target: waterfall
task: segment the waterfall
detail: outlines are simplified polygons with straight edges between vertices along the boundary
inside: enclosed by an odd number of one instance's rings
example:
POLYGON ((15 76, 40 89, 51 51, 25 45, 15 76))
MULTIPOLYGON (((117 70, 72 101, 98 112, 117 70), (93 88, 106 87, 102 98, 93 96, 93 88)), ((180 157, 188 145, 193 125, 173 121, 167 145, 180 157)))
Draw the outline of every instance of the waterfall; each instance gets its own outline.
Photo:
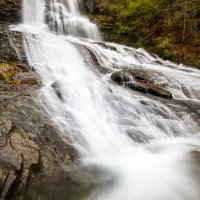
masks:
POLYGON ((113 183, 106 189, 96 191, 87 199, 106 200, 199 200, 200 196, 200 185, 198 160, 200 143, 200 131, 199 122, 196 117, 200 112, 200 95, 199 82, 200 74, 198 70, 192 69, 166 61, 151 55, 142 49, 136 49, 112 43, 100 42, 101 38, 97 26, 93 24, 86 18, 80 15, 78 0, 23 0, 23 25, 18 27, 24 32, 24 45, 29 63, 41 77, 43 84, 39 94, 39 101, 52 120, 61 130, 64 137, 70 137, 80 156, 81 164, 87 166, 96 166, 113 179, 113 183), (110 81, 110 73, 122 69, 135 69, 141 68, 159 75, 163 82, 168 82, 168 87, 174 96, 174 101, 163 100, 121 87, 110 81), (104 68, 107 73, 100 73, 99 66, 104 68), (91 57, 95 57, 98 67, 94 62, 91 57))
POLYGON ((26 8, 24 9, 23 10, 23 22, 26 24, 35 25, 39 24, 43 24, 45 23, 44 16, 44 11, 45 7, 44 6, 44 2, 41 0, 34 0, 36 1, 29 0, 25 0, 27 1, 23 1, 23 8, 26 8))
POLYGON ((24 24, 34 25, 35 27, 40 25, 41 27, 45 22, 47 26, 48 24, 49 29, 56 33, 60 35, 72 35, 78 37, 84 37, 93 39, 97 40, 101 40, 101 38, 97 26, 93 24, 86 18, 80 16, 78 5, 78 0, 67 0, 69 1, 61 0, 51 0, 47 1, 37 0, 34 1, 30 0, 23 0, 23 20, 24 24))

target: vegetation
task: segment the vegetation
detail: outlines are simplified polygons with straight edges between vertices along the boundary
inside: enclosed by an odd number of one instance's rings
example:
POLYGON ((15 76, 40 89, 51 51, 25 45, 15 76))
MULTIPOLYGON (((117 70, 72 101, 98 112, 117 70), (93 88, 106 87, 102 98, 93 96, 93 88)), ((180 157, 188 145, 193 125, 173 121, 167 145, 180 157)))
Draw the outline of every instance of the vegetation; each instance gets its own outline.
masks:
POLYGON ((0 61, 0 80, 3 80, 10 81, 13 76, 15 76, 15 74, 21 71, 22 71, 16 64, 10 63, 1 63, 0 61))
POLYGON ((138 47, 144 47, 155 53, 160 55, 167 59, 172 59, 189 64, 195 65, 197 62, 197 57, 200 53, 198 49, 200 45, 200 0, 108 0, 99 0, 96 6, 97 7, 95 17, 102 22, 102 29, 107 33, 109 39, 138 47))

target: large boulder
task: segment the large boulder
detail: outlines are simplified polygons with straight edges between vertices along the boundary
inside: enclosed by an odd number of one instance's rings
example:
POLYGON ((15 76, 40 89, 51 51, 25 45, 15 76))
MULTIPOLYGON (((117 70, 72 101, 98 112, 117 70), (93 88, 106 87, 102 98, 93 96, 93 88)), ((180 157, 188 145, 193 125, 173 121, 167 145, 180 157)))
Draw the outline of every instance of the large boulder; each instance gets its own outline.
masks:
POLYGON ((112 73, 111 78, 114 81, 120 84, 130 88, 137 91, 144 93, 147 93, 156 96, 168 99, 172 99, 172 94, 164 87, 168 84, 164 83, 161 83, 156 80, 157 78, 154 73, 151 72, 146 70, 138 69, 131 69, 127 70, 122 70, 112 73))

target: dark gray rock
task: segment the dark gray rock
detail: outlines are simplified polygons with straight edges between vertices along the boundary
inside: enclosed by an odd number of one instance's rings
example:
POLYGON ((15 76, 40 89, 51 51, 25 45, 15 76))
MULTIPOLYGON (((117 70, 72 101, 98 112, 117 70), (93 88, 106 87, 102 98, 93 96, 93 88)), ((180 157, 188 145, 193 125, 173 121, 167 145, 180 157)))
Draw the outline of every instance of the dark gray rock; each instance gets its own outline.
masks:
POLYGON ((83 2, 84 8, 86 11, 87 12, 93 13, 93 14, 97 12, 98 7, 97 6, 97 2, 99 2, 99 0, 84 0, 83 2))
MULTIPOLYGON (((77 166, 73 165, 73 166, 67 168, 60 173, 55 173, 53 177, 47 177, 43 176, 42 178, 35 179, 31 184, 31 185, 26 192, 25 199, 30 200, 40 199, 45 200, 76 200, 91 199, 91 196, 94 197, 94 191, 97 193, 105 189, 114 184, 115 177, 111 174, 96 166, 77 166)), ((14 199, 17 200, 19 199, 14 199)))
POLYGON ((54 90, 54 91, 60 100, 63 100, 63 97, 61 92, 60 85, 59 81, 54 81, 56 82, 53 82, 51 86, 54 90))
POLYGON ((111 78, 114 81, 120 84, 130 88, 137 91, 144 93, 147 93, 156 96, 168 99, 172 99, 172 95, 168 90, 164 88, 166 84, 164 83, 160 83, 156 82, 157 77, 156 76, 153 72, 147 71, 140 69, 131 69, 129 70, 122 70, 112 73, 111 78))

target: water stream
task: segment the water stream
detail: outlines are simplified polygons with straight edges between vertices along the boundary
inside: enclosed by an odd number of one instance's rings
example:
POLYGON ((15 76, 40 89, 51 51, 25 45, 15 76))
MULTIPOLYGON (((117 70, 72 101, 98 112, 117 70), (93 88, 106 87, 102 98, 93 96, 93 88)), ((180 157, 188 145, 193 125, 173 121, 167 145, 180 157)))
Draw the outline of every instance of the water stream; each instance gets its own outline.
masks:
POLYGON ((92 192, 86 199, 91 200, 200 200, 200 170, 199 166, 200 132, 200 86, 200 71, 166 61, 151 55, 142 49, 136 49, 112 43, 107 43, 102 41, 97 27, 85 17, 81 16, 79 5, 82 1, 74 0, 23 0, 23 17, 24 23, 18 27, 24 34, 24 44, 30 66, 34 68, 40 76, 43 83, 43 86, 39 93, 39 101, 52 120, 61 130, 64 137, 70 137, 80 156, 81 164, 88 167, 95 166, 99 168, 113 180, 111 184, 102 190, 92 192), (165 100, 137 92, 118 85, 111 81, 110 76, 112 72, 122 69, 133 69, 140 68, 153 73, 159 77, 161 81, 168 83, 168 89, 173 93, 173 100, 165 100), (98 67, 93 61, 87 49, 93 52, 99 64, 98 67), (107 72, 101 73, 101 66, 107 72))

